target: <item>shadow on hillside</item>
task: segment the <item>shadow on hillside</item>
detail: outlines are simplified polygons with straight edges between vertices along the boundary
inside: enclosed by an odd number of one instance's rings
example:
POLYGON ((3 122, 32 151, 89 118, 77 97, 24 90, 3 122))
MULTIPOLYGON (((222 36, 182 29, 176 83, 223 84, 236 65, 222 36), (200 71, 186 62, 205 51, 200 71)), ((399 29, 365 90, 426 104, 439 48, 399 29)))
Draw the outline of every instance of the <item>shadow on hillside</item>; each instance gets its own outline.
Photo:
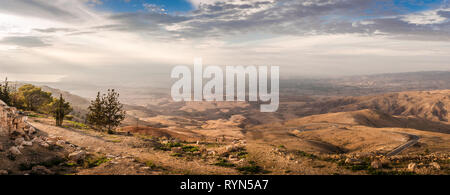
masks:
POLYGON ((420 130, 424 131, 435 132, 441 133, 450 134, 450 125, 442 122, 438 122, 432 121, 426 119, 410 117, 403 117, 393 116, 383 113, 377 113, 380 115, 376 117, 369 117, 365 115, 361 114, 356 114, 354 117, 356 122, 359 124, 372 127, 379 128, 391 127, 392 128, 408 128, 420 130))

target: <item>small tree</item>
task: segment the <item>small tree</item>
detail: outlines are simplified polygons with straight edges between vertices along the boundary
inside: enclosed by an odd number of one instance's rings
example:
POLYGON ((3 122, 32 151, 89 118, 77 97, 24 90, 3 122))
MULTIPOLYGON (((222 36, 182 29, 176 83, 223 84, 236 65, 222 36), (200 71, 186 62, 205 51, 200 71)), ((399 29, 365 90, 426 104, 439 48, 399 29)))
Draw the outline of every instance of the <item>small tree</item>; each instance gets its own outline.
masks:
POLYGON ((66 102, 62 95, 61 93, 59 99, 54 99, 54 101, 50 104, 51 110, 52 108, 52 113, 55 118, 56 122, 56 126, 62 126, 64 119, 66 116, 67 115, 73 110, 69 102, 66 102))
POLYGON ((125 118, 125 111, 123 111, 123 106, 120 102, 118 98, 119 98, 119 94, 113 89, 109 89, 108 94, 100 95, 99 91, 95 100, 91 101, 91 105, 88 107, 89 111, 86 118, 88 123, 95 126, 96 128, 100 130, 106 129, 108 133, 112 134, 114 129, 121 124, 121 123, 125 118))
POLYGON ((36 111, 42 111, 42 109, 50 103, 52 102, 53 98, 51 97, 51 93, 43 91, 42 90, 41 88, 35 86, 30 84, 26 84, 19 88, 18 92, 18 105, 17 106, 21 108, 22 106, 25 110, 36 111))
POLYGON ((0 100, 1 100, 5 103, 9 105, 11 105, 11 88, 9 87, 9 83, 7 78, 6 77, 4 84, 0 84, 0 100))
POLYGON ((103 98, 100 94, 100 92, 99 91, 95 100, 91 101, 91 105, 88 108, 88 113, 86 117, 87 122, 92 125, 101 130, 105 123, 104 120, 104 105, 103 98))
POLYGON ((104 106, 105 122, 108 132, 108 133, 112 134, 113 133, 113 129, 120 125, 121 123, 125 118, 125 111, 123 111, 123 106, 120 102, 118 98, 119 98, 119 93, 115 92, 115 90, 113 89, 109 89, 107 95, 104 99, 104 106))

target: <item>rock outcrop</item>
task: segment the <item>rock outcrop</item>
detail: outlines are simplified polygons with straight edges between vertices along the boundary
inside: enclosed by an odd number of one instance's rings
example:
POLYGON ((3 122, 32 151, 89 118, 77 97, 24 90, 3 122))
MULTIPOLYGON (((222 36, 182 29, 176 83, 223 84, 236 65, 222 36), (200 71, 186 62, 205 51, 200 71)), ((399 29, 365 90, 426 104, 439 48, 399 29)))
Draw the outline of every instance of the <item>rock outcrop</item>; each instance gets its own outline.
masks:
POLYGON ((64 142, 57 139, 53 139, 48 137, 43 133, 39 131, 29 123, 27 121, 28 117, 15 108, 11 107, 0 101, 0 175, 10 174, 15 175, 24 175, 28 174, 47 175, 64 173, 65 169, 61 168, 61 164, 65 161, 66 155, 68 153, 67 149, 56 145, 56 143, 62 144, 64 142))
POLYGON ((0 136, 8 136, 12 139, 18 142, 22 141, 30 141, 35 133, 36 132, 35 128, 30 125, 27 121, 27 116, 22 115, 22 113, 15 108, 7 106, 4 102, 0 101, 0 136))

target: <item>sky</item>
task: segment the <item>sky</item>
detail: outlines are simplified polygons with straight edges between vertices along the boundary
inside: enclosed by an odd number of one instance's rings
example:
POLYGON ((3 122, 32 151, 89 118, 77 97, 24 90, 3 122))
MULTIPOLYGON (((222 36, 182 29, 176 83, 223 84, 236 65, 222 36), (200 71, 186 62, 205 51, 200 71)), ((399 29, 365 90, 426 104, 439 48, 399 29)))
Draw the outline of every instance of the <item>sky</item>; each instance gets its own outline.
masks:
POLYGON ((7 76, 12 80, 86 84, 151 85, 170 81, 171 67, 178 65, 192 65, 195 57, 202 57, 205 65, 243 65, 280 65, 281 78, 315 77, 439 70, 450 70, 450 3, 446 0, 274 0, 53 0, 1 0, 0 13, 0 78, 7 76))

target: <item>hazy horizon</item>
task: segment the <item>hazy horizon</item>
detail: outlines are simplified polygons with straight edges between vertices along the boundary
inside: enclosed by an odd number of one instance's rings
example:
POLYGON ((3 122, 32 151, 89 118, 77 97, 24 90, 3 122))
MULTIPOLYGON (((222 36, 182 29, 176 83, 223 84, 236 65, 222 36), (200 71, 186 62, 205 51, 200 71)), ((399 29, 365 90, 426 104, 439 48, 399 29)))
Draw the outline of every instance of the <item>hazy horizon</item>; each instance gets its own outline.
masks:
POLYGON ((322 77, 420 71, 447 71, 450 58, 450 9, 449 2, 444 0, 412 1, 307 0, 303 1, 283 0, 180 0, 168 1, 146 0, 61 0, 53 2, 38 0, 3 1, 0 10, 0 76, 7 76, 12 80, 22 80, 32 82, 89 83, 99 85, 109 85, 149 83, 155 85, 168 83, 171 67, 178 65, 192 65, 194 57, 202 57, 205 65, 231 66, 270 65, 281 66, 281 80, 296 77, 322 77))

